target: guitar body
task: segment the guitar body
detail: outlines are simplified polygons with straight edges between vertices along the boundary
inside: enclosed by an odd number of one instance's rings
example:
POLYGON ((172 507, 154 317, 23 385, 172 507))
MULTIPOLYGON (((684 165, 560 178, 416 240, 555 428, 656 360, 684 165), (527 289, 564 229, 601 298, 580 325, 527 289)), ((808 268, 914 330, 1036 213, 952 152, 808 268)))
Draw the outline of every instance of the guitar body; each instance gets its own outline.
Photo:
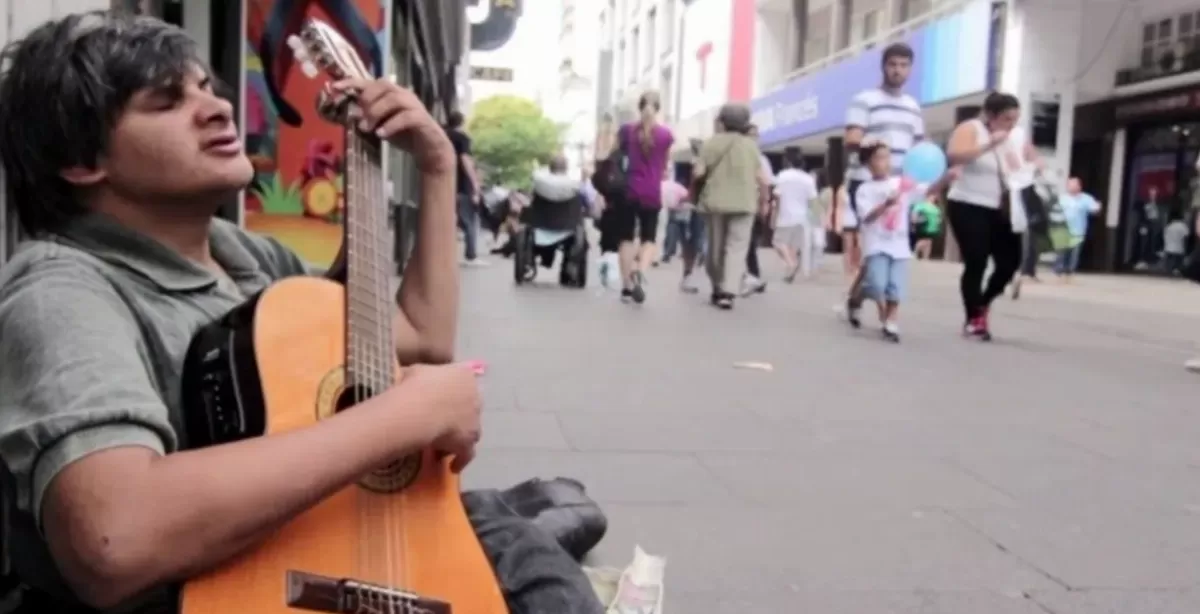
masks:
MULTIPOLYGON (((405 613, 505 614, 507 609, 493 571, 466 516, 460 496, 458 477, 427 450, 404 479, 410 483, 395 492, 379 492, 360 485, 349 486, 300 515, 269 539, 221 568, 186 583, 181 598, 181 614, 281 614, 301 611, 405 613), (386 604, 383 590, 361 602, 344 599, 349 582, 406 592, 410 610, 386 604)), ((308 427, 336 412, 345 396, 346 298, 344 285, 328 279, 298 277, 285 279, 197 334, 187 355, 183 388, 187 406, 189 446, 196 447, 308 427)), ((360 587, 350 596, 365 594, 360 587)))

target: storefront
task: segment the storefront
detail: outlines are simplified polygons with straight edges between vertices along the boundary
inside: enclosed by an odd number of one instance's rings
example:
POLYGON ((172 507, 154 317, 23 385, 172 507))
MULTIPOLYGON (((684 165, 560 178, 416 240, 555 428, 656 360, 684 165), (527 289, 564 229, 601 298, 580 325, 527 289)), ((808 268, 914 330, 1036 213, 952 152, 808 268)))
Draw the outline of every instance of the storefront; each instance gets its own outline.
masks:
MULTIPOLYGON (((915 29, 902 39, 914 49, 914 62, 911 75, 904 89, 924 107, 932 106, 982 92, 990 87, 993 73, 989 68, 992 54, 992 4, 990 0, 974 0, 961 9, 915 29)), ((815 73, 803 76, 751 102, 755 123, 760 127, 760 145, 765 148, 778 149, 801 139, 844 127, 846 110, 854 96, 862 91, 879 85, 883 50, 886 45, 882 42, 856 56, 836 63, 815 73)))
POLYGON ((1113 152, 1114 179, 1120 183, 1111 185, 1108 194, 1118 196, 1118 203, 1110 203, 1107 219, 1112 230, 1111 245, 1105 268, 1120 271, 1162 275, 1171 273, 1163 258, 1164 232, 1173 221, 1180 220, 1193 229, 1198 206, 1197 153, 1200 149, 1200 88, 1194 87, 1162 92, 1142 97, 1102 103, 1101 111, 1111 120, 1113 140, 1121 143, 1113 152))

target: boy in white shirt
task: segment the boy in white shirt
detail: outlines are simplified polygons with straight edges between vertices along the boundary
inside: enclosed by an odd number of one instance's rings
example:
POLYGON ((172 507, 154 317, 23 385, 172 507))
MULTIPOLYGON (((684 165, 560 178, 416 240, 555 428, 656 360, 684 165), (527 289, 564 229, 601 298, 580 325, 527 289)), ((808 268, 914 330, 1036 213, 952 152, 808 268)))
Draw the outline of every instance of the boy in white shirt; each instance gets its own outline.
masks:
POLYGON ((773 245, 786 265, 785 281, 791 283, 802 268, 805 279, 810 277, 813 265, 810 246, 813 239, 809 218, 810 202, 817 197, 816 183, 812 176, 803 170, 803 155, 798 147, 787 147, 784 153, 784 169, 775 177, 773 191, 778 200, 778 211, 774 221, 773 245))
MULTIPOLYGON (((957 175, 957 169, 952 169, 928 187, 917 186, 911 179, 891 176, 891 150, 881 142, 862 146, 860 156, 870 171, 872 179, 859 186, 855 198, 857 216, 860 222, 860 236, 863 258, 862 264, 863 270, 862 296, 877 303, 883 336, 890 341, 899 342, 898 308, 906 292, 908 281, 908 264, 913 256, 909 235, 909 223, 912 205, 923 196, 940 193, 957 175)), ((862 323, 851 317, 850 324, 856 328, 862 323)))

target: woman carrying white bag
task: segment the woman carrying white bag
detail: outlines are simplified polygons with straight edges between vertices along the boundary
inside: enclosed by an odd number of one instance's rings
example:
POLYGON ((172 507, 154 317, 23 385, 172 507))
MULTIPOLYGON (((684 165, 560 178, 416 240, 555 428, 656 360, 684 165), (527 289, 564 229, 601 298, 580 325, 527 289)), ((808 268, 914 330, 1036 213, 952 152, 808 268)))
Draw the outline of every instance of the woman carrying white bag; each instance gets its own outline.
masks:
POLYGON ((1020 191, 1033 184, 1037 155, 1022 129, 1015 127, 1020 113, 1019 101, 1010 94, 994 92, 986 97, 980 117, 961 122, 953 132, 947 147, 949 165, 962 167, 961 177, 951 185, 947 198, 947 216, 962 256, 964 267, 960 280, 960 291, 965 312, 964 335, 990 341, 989 310, 994 299, 1003 293, 1021 264, 1022 252, 1022 234, 1028 226, 1020 191), (990 260, 994 269, 985 284, 984 276, 990 260))

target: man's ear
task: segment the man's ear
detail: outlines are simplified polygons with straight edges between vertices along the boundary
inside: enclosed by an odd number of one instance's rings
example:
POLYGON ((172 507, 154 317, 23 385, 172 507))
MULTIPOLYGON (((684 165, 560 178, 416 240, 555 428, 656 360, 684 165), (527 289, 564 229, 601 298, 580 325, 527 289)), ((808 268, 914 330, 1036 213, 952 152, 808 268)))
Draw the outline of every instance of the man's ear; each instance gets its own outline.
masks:
POLYGON ((69 183, 77 187, 91 187, 103 181, 107 176, 106 171, 99 167, 91 168, 84 166, 74 166, 63 169, 60 173, 60 176, 69 183))

